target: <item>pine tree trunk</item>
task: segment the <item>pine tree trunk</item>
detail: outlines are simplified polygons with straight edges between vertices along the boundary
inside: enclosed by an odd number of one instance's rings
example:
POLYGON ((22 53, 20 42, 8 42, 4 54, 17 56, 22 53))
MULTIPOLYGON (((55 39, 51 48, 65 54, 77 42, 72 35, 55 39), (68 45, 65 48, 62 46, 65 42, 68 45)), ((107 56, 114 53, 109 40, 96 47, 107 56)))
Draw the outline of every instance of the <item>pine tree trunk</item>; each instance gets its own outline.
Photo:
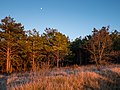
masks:
POLYGON ((57 68, 59 68, 59 60, 57 58, 57 68))
POLYGON ((25 72, 27 67, 25 63, 24 64, 24 72, 25 72))
POLYGON ((100 70, 100 68, 99 64, 95 55, 94 56, 95 61, 97 69, 98 70, 100 70))
POLYGON ((57 51, 57 56, 56 54, 57 60, 57 68, 59 68, 59 51, 57 51))
POLYGON ((7 43, 7 61, 6 68, 6 72, 9 73, 10 71, 11 64, 10 59, 11 59, 10 56, 10 40, 9 42, 10 38, 10 31, 7 33, 9 34, 8 39, 9 39, 7 43))
POLYGON ((47 64, 49 67, 50 63, 49 52, 48 54, 47 52, 47 64))
MULTIPOLYGON (((8 46, 7 51, 7 61, 6 68, 6 72, 9 73, 11 63, 10 62, 10 48, 8 46)), ((9 43, 8 44, 9 46, 9 43)))
POLYGON ((32 70, 35 71, 35 53, 33 53, 32 60, 32 70))
POLYGON ((33 40, 32 45, 32 51, 33 49, 32 54, 32 70, 35 71, 35 50, 34 52, 35 48, 35 45, 33 40))

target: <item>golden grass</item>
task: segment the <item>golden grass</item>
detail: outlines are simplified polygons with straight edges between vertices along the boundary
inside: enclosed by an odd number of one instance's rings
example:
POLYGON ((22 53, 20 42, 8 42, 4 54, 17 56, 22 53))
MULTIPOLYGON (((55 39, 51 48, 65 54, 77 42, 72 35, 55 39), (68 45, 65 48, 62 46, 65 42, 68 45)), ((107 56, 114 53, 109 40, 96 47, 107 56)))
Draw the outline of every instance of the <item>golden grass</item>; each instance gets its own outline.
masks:
POLYGON ((9 85, 7 87, 8 90, 117 90, 114 88, 119 88, 120 82, 119 83, 120 72, 120 67, 112 67, 114 68, 106 69, 105 68, 99 71, 93 70, 95 71, 91 70, 92 71, 86 69, 86 70, 80 68, 76 69, 75 70, 79 70, 78 71, 77 73, 74 72, 74 69, 70 69, 69 73, 63 69, 61 70, 59 69, 55 70, 51 70, 43 71, 43 70, 39 72, 35 73, 32 72, 28 74, 27 72, 25 76, 25 74, 20 76, 15 74, 13 76, 14 79, 10 81, 9 80, 9 85), (118 78, 119 80, 117 80, 118 78), (19 78, 16 78, 17 77, 19 78), (17 79, 19 80, 16 80, 17 79), (26 81, 27 80, 29 81, 26 81))

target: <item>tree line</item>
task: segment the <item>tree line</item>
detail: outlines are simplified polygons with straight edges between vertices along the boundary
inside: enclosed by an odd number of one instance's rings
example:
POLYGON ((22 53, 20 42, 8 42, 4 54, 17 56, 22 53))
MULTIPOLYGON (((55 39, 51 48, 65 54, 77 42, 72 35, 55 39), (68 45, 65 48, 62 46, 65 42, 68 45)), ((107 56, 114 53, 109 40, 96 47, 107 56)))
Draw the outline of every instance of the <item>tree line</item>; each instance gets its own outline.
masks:
POLYGON ((68 36, 65 35, 60 32, 56 29, 51 28, 47 28, 43 31, 45 32, 41 34, 35 29, 29 30, 25 30, 23 25, 21 23, 17 23, 14 19, 9 16, 6 16, 5 18, 1 20, 0 25, 0 72, 5 73, 19 72, 24 71, 28 71, 33 70, 33 71, 48 67, 50 68, 55 67, 59 67, 75 65, 82 65, 95 64, 98 69, 100 65, 105 65, 109 63, 120 63, 120 33, 116 30, 112 31, 114 32, 109 32, 109 26, 98 29, 94 28, 92 32, 92 35, 88 35, 83 38, 80 37, 75 39, 74 41, 70 41, 68 36))

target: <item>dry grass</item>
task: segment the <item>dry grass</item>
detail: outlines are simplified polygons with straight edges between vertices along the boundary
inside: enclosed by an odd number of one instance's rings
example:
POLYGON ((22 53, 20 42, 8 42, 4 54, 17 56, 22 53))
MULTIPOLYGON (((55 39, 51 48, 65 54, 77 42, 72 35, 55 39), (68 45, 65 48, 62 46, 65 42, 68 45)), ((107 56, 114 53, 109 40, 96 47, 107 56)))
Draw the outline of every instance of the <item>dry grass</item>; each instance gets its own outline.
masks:
MULTIPOLYGON (((99 71, 96 70, 94 66, 84 66, 76 68, 65 68, 57 69, 41 70, 38 72, 31 72, 29 73, 27 72, 23 74, 12 74, 12 75, 8 77, 7 84, 7 90, 118 90, 115 88, 118 88, 120 84, 120 66, 115 66, 111 65, 113 66, 104 67, 99 71)), ((120 88, 118 89, 119 90, 120 88)))

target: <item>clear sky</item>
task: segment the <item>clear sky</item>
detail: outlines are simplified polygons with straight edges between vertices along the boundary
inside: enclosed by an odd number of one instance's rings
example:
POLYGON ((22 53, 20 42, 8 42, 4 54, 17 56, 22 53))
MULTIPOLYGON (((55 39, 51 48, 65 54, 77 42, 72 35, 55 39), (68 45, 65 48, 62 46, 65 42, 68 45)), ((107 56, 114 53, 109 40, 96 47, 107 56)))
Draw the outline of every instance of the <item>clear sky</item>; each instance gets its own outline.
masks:
POLYGON ((95 27, 99 30, 102 26, 106 26, 110 25, 110 27, 111 31, 116 29, 116 30, 120 31, 120 0, 0 0, 0 19, 2 19, 6 16, 10 15, 12 17, 18 22, 22 23, 24 26, 26 30, 32 29, 35 28, 42 34, 44 31, 46 27, 55 28, 62 33, 68 35, 71 40, 76 38, 80 36, 84 37, 85 36, 91 34, 92 29, 95 27))

